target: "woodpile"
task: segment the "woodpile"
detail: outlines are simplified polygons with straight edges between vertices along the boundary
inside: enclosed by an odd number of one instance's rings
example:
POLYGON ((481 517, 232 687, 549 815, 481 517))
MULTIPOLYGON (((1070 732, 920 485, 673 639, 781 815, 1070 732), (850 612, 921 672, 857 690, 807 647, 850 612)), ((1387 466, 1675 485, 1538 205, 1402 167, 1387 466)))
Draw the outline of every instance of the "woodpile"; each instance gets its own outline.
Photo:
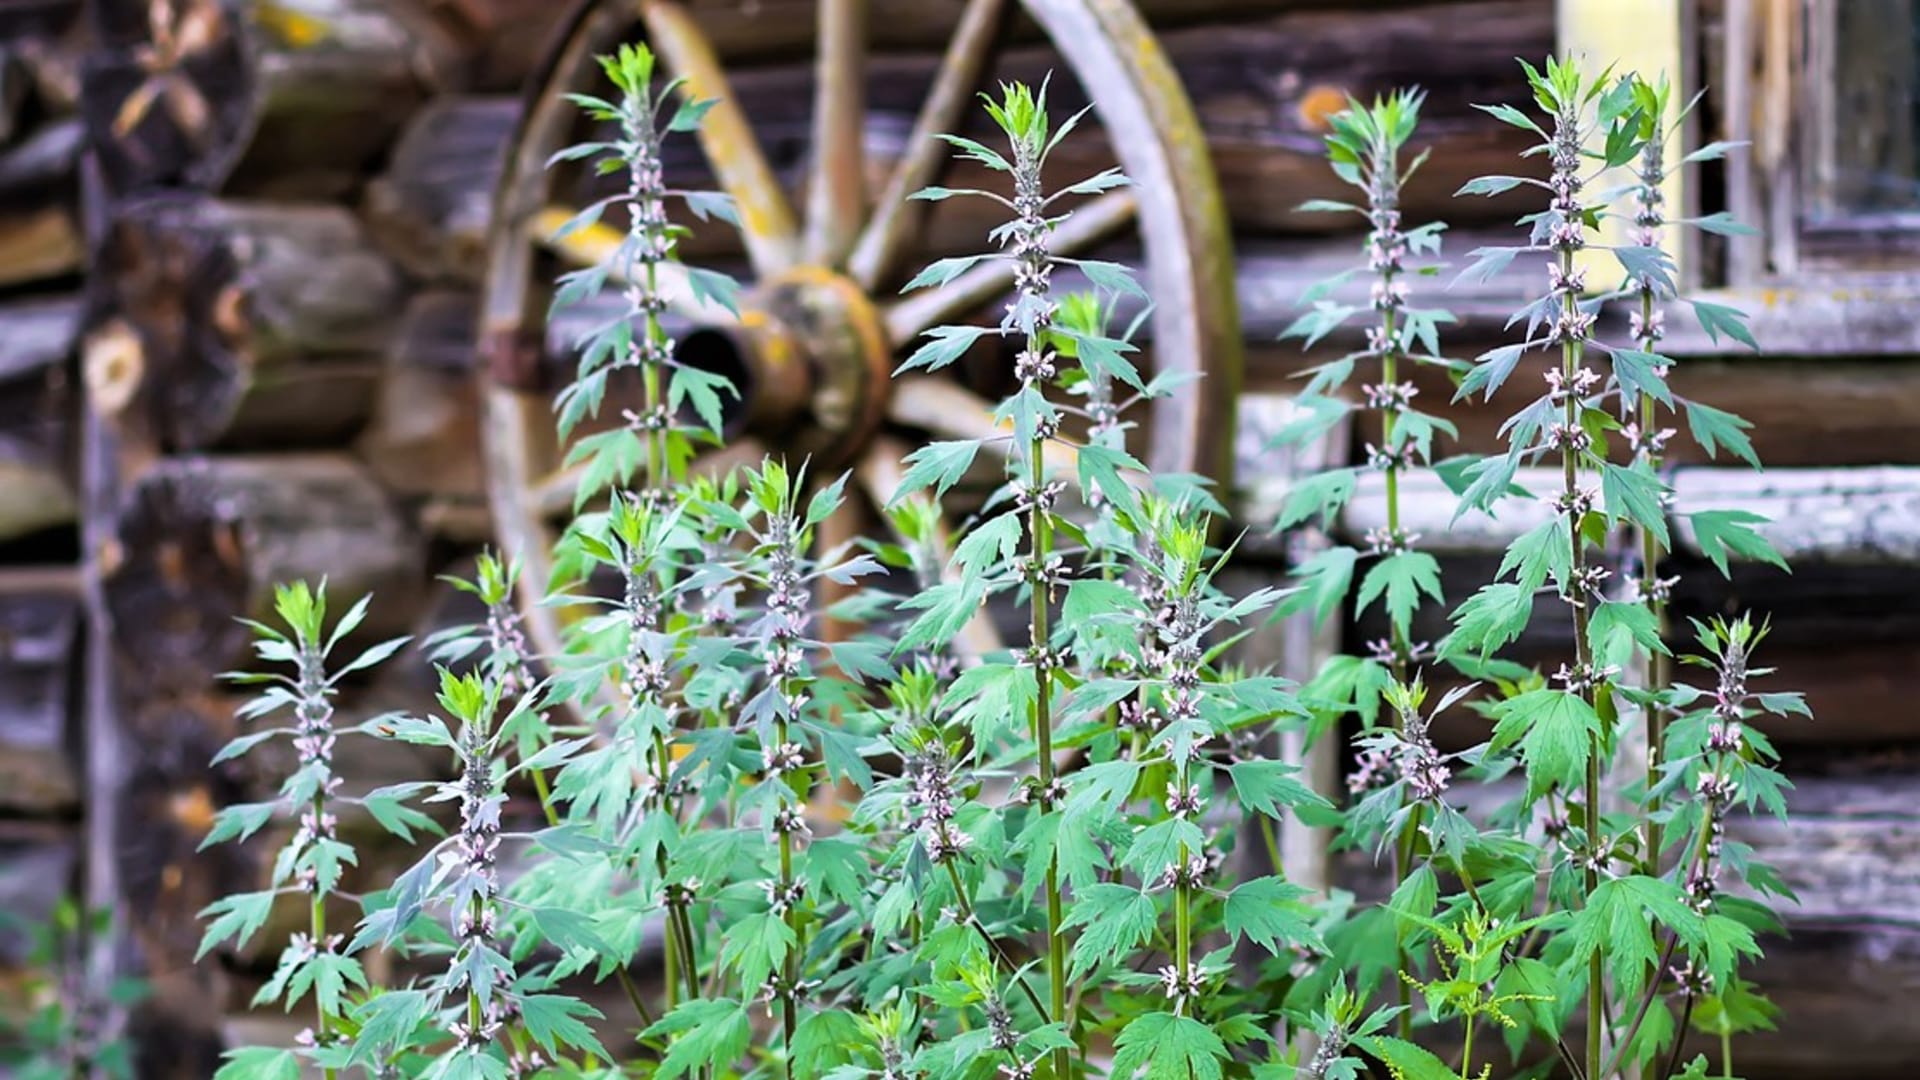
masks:
MULTIPOLYGON (((194 851, 214 807, 261 796, 261 777, 204 764, 234 728, 214 675, 248 661, 239 615, 259 616, 276 580, 326 575, 340 602, 374 591, 374 636, 435 625, 433 574, 486 539, 474 317, 492 196, 529 81, 568 4, 546 0, 20 0, 0 11, 0 905, 32 914, 71 889, 117 907, 144 968, 168 980, 137 1028, 156 1035, 151 1076, 206 1077, 228 1002, 271 961, 253 954, 195 967, 193 913, 216 893, 258 880, 257 844, 226 855, 194 851)), ((1750 1076, 1873 1076, 1920 1053, 1920 1030, 1847 1005, 1888 982, 1920 980, 1920 890, 1909 871, 1920 771, 1847 772, 1920 740, 1904 706, 1907 673, 1920 669, 1919 481, 1886 463, 1920 463, 1920 374, 1886 360, 1751 360, 1678 335, 1675 389, 1747 416, 1770 472, 1749 479, 1676 438, 1681 513, 1692 506, 1776 507, 1796 573, 1740 564, 1726 587, 1681 530, 1685 614, 1736 604, 1776 613, 1779 682, 1807 689, 1820 720, 1779 728, 1808 818, 1788 829, 1754 822, 1746 835, 1806 900, 1760 977, 1786 1005, 1789 1028, 1756 1044, 1750 1076)), ((1251 391, 1284 396, 1297 370, 1329 357, 1275 342, 1307 284, 1351 265, 1359 244, 1350 217, 1300 213, 1303 199, 1341 195, 1320 154, 1327 116, 1346 100, 1416 83, 1429 90, 1421 141, 1433 154, 1404 198, 1409 222, 1447 217, 1453 260, 1480 243, 1509 242, 1521 202, 1450 198, 1466 177, 1513 170, 1525 137, 1470 107, 1512 97, 1517 56, 1541 57, 1554 47, 1553 5, 1527 0, 1338 4, 1325 0, 1137 0, 1182 74, 1208 137, 1235 229, 1251 391)), ((733 68, 734 89, 796 205, 811 160, 814 0, 721 0, 696 6, 733 68)), ((876 0, 864 143, 875 192, 899 154, 959 9, 958 0, 876 0)), ((1449 348, 1467 356, 1499 340, 1508 312, 1542 280, 1525 262, 1430 298, 1461 315, 1449 348)), ((1501 524, 1419 527, 1448 560, 1449 583, 1486 580, 1501 524)), ((1419 402, 1459 425, 1463 450, 1494 449, 1503 405, 1455 405, 1445 376, 1418 372, 1419 402)), ((935 206, 920 234, 926 253, 978 248, 993 208, 953 199, 935 206)), ((992 75, 1037 78, 1060 63, 1019 17, 992 75)), ((431 688, 407 680, 351 689, 351 701, 419 702, 431 688)), ((1069 147, 1056 164, 1074 179, 1109 163, 1098 138, 1069 147)), ((686 139, 670 163, 674 184, 702 184, 706 167, 686 139)), ((1249 543, 1248 572, 1276 576, 1289 552, 1249 543)), ((1328 454, 1355 463, 1372 432, 1357 424, 1328 454)), ((725 263, 740 252, 707 229, 694 257, 725 263)), ((1372 505, 1363 494, 1331 539, 1364 532, 1372 505)), ((1056 109, 1078 107, 1072 79, 1054 79, 1056 109)), ((1349 643, 1379 634, 1365 619, 1337 633, 1349 643)), ((1512 380, 1537 386, 1542 368, 1530 358, 1512 380)), ((1273 505, 1272 489, 1244 492, 1251 504, 1273 505)), ((1330 641, 1296 633, 1294 652, 1330 641)))

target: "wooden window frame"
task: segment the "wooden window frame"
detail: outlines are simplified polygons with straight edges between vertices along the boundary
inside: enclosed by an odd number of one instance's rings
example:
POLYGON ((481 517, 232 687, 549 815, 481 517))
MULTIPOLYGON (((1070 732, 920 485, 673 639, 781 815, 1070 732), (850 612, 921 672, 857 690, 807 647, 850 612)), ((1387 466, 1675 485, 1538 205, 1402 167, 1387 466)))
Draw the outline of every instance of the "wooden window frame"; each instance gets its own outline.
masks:
MULTIPOLYGON (((1802 198, 1828 145, 1821 142, 1829 100, 1818 74, 1834 61, 1822 31, 1842 0, 1722 0, 1724 32, 1716 99, 1739 106, 1718 110, 1725 130, 1704 133, 1696 117, 1682 133, 1679 155, 1714 138, 1747 143, 1726 160, 1725 204, 1734 217, 1757 228, 1757 235, 1725 238, 1725 263, 1710 281, 1702 271, 1697 235, 1685 234, 1676 257, 1684 291, 1748 311, 1756 335, 1768 353, 1807 356, 1920 355, 1920 214, 1858 215, 1831 224, 1804 220, 1802 198)), ((1694 58, 1703 54, 1695 0, 1557 0, 1559 46, 1596 64, 1616 63, 1620 71, 1669 71, 1687 98, 1701 85, 1694 58)), ((1676 325, 1665 350, 1676 355, 1728 354, 1728 346, 1676 325)), ((1699 204, 1696 169, 1671 177, 1666 204, 1692 216, 1699 204)))

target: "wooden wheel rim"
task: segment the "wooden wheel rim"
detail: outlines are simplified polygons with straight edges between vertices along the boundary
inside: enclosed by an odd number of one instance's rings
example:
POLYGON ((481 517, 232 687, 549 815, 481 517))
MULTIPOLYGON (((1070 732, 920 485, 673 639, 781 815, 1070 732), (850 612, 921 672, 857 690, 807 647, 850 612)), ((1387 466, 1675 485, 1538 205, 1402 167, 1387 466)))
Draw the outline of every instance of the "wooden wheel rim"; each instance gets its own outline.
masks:
MULTIPOLYGON (((548 555, 556 535, 536 500, 546 461, 557 460, 551 400, 535 378, 544 341, 544 306, 536 304, 530 224, 549 204, 547 160, 568 138, 575 109, 559 93, 587 88, 600 74, 594 58, 631 36, 636 8, 670 74, 688 78, 696 95, 721 98, 700 133, 706 156, 738 208, 749 257, 761 275, 876 279, 889 268, 884 234, 901 198, 931 179, 906 175, 915 156, 911 145, 871 212, 858 215, 867 232, 855 238, 844 202, 836 208, 830 183, 815 183, 803 232, 735 105, 724 96, 724 72, 698 70, 713 55, 681 0, 583 0, 568 20, 523 112, 496 197, 479 333, 485 377, 483 434, 490 506, 500 546, 522 563, 520 604, 536 649, 546 656, 561 653, 568 611, 541 603, 552 567, 548 555)), ((1149 327, 1156 363, 1205 376, 1175 395, 1151 402, 1154 443, 1140 456, 1158 473, 1199 473, 1230 490, 1233 402, 1240 388, 1241 352, 1229 227, 1202 130, 1175 71, 1129 0, 1019 0, 1049 40, 1072 43, 1061 58, 1085 88, 1133 189, 1087 204, 1088 242, 1132 215, 1143 243, 1145 288, 1155 301, 1149 327), (1132 204, 1118 212, 1116 195, 1132 204)), ((859 52, 848 53, 847 15, 862 0, 820 0, 824 11, 814 135, 826 170, 859 175, 857 145, 848 166, 848 127, 821 118, 851 111, 820 108, 820 94, 862 79, 833 78, 859 52)), ((953 313, 921 296, 885 308, 883 348, 890 353, 953 313)), ((977 34, 1004 0, 970 0, 957 34, 977 34)), ((1005 291, 964 274, 949 289, 974 289, 974 311, 1005 291)), ((888 469, 860 469, 860 476, 892 475, 888 469)), ((947 76, 959 43, 941 65, 947 76)), ((957 98, 968 101, 975 87, 967 84, 957 98)), ((891 440, 872 440, 871 447, 897 447, 891 440)))

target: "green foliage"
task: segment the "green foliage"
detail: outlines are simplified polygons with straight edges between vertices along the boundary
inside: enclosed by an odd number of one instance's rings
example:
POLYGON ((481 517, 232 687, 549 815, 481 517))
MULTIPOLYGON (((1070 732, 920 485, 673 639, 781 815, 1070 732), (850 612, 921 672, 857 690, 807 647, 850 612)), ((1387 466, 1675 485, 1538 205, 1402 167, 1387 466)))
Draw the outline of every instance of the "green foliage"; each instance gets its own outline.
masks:
MULTIPOLYGON (((546 581, 523 581, 517 552, 480 557, 465 590, 486 614, 421 642, 438 675, 437 707, 333 728, 339 680, 396 656, 399 640, 335 661, 366 616, 364 599, 329 626, 325 587, 284 586, 241 682, 260 688, 224 761, 286 739, 295 758, 275 801, 221 807, 207 843, 286 838, 265 887, 209 905, 202 952, 246 946, 286 904, 308 908, 259 1000, 314 1012, 310 1043, 233 1051, 220 1077, 600 1078, 1016 1080, 1486 1077, 1554 1053, 1588 1078, 1655 1074, 1678 1036, 1666 1000, 1690 1001, 1693 1025, 1725 1037, 1772 1023, 1771 1010, 1738 975, 1773 918, 1759 901, 1726 896, 1734 877, 1763 892, 1785 889, 1722 834, 1733 808, 1785 810, 1770 744, 1744 726, 1754 713, 1805 713, 1797 696, 1748 690, 1764 629, 1742 620, 1701 625, 1693 661, 1712 685, 1677 680, 1658 557, 1670 543, 1660 423, 1680 411, 1703 448, 1753 461, 1746 422, 1674 392, 1651 314, 1677 298, 1652 199, 1671 97, 1664 84, 1587 74, 1557 58, 1525 71, 1533 107, 1486 106, 1489 118, 1537 137, 1553 178, 1488 176, 1463 194, 1538 193, 1525 245, 1473 252, 1469 279, 1545 252, 1552 287, 1514 317, 1515 342, 1463 364, 1440 354, 1446 310, 1422 306, 1445 228, 1402 221, 1400 190, 1416 174, 1420 93, 1395 93, 1332 118, 1326 152, 1355 201, 1317 200, 1305 208, 1364 219, 1358 266, 1310 290, 1285 337, 1340 353, 1313 368, 1275 447, 1314 447, 1355 423, 1368 455, 1294 484, 1277 523, 1339 535, 1293 568, 1297 586, 1228 593, 1206 478, 1157 476, 1136 455, 1126 408, 1184 388, 1136 369, 1143 290, 1125 266, 1056 249, 1079 200, 1127 183, 1112 169, 1049 191, 1046 160, 1080 121, 1049 116, 1046 88, 1007 83, 985 99, 992 137, 942 136, 960 159, 987 167, 997 190, 926 188, 920 200, 980 199, 1006 213, 986 252, 942 258, 909 278, 905 290, 941 289, 978 267, 1000 265, 1016 284, 997 321, 930 328, 899 363, 903 372, 1011 356, 1010 389, 980 438, 932 442, 910 453, 884 506, 894 537, 832 543, 854 479, 776 456, 714 477, 688 475, 695 451, 724 440, 731 384, 674 359, 667 274, 709 303, 733 303, 724 280, 678 261, 674 198, 698 221, 733 221, 726 199, 665 187, 662 141, 695 130, 708 110, 635 45, 602 60, 610 96, 576 95, 596 136, 555 159, 622 176, 624 192, 575 216, 561 239, 618 207, 628 229, 609 261, 564 276, 555 305, 578 304, 618 280, 626 312, 580 340, 577 376, 556 401, 562 439, 599 415, 615 374, 640 405, 570 445, 581 480, 546 581), (1468 511, 1545 504, 1489 582, 1456 588, 1417 535, 1401 497, 1429 469, 1468 511), (1303 684, 1238 667, 1234 644, 1272 617, 1384 616, 1368 655, 1339 655, 1303 684), (1444 370, 1464 397, 1522 396, 1499 456, 1443 457, 1452 425, 1414 407, 1414 368, 1444 370), (1304 822, 1391 866, 1384 904, 1288 880, 1280 832, 1304 822), (332 772, 336 739, 377 737, 440 757, 437 774, 364 792, 332 772), (1357 768, 1338 806, 1271 750, 1284 739, 1335 738, 1349 719, 1359 725, 1357 768), (366 882, 340 816, 391 832, 413 855, 392 881, 366 882), (1532 671, 1534 616, 1561 603, 1575 629, 1559 671, 1532 671), (1639 163, 1639 205, 1631 215, 1587 190, 1599 170, 1639 163), (1607 249, 1625 284, 1594 295, 1575 273, 1577 249, 1607 249), (1472 816, 1449 801, 1463 782, 1510 782, 1518 798, 1472 816), (531 641, 520 610, 532 597, 567 611, 561 642, 531 641), (1609 304, 1639 304, 1635 341, 1603 343, 1594 316, 1609 304), (1458 1024, 1468 1037, 1456 1068, 1419 1043, 1429 1023, 1458 1024), (1543 393, 1511 376, 1537 350, 1561 361, 1543 393), (1623 751, 1627 723, 1658 731, 1651 771, 1623 751), (1558 490, 1522 491, 1519 468, 1558 463, 1558 490), (1626 765, 1625 810, 1600 805, 1599 778, 1626 765), (1487 738, 1466 749, 1435 740, 1440 717, 1487 738), (1609 247, 1598 228, 1623 215, 1640 231, 1609 247), (1052 287, 1072 271, 1092 287, 1069 296, 1052 287), (1608 561, 1625 550, 1653 553, 1647 568, 1608 561), (1583 1004, 1591 1045, 1567 1044, 1583 1004), (984 629, 1024 623, 1006 646, 984 629), (970 508, 949 530, 940 501, 970 508)), ((1705 510, 1684 523, 1709 560, 1777 559, 1752 514, 1705 510)), ((1707 332, 1747 342, 1737 314, 1694 306, 1707 332)))

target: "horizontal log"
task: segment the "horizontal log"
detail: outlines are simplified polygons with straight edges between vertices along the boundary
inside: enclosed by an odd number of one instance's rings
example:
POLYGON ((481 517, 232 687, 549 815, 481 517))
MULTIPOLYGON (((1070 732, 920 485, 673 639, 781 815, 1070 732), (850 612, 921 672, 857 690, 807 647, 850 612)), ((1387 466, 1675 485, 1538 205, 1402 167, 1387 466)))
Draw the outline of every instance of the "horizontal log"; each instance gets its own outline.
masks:
POLYGON ((478 285, 484 273, 487 236, 492 214, 492 201, 509 141, 522 109, 519 97, 451 97, 437 99, 417 112, 404 131, 384 172, 369 185, 364 206, 371 232, 382 249, 411 274, 432 281, 478 285))
POLYGON ((72 396, 68 391, 67 362, 74 354, 80 309, 75 297, 52 297, 0 303, 0 542, 15 540, 74 523, 78 509, 70 453, 72 396))
POLYGON ((23 285, 69 275, 79 270, 87 253, 76 199, 77 171, 85 137, 78 119, 70 119, 43 125, 0 152, 0 262, 0 287, 23 285))
POLYGON ((479 426, 483 412, 472 368, 477 315, 475 296, 459 290, 421 293, 412 300, 383 371, 372 414, 353 446, 357 455, 390 492, 409 497, 477 501, 484 498, 483 458, 479 426))
MULTIPOLYGON (((1920 560, 1920 468, 1886 466, 1848 469, 1777 469, 1761 472, 1739 469, 1680 468, 1672 474, 1673 505, 1667 516, 1679 551, 1698 557, 1704 555, 1690 516, 1703 511, 1735 509, 1755 512, 1768 520, 1755 527, 1790 564, 1908 565, 1920 560)), ((1496 552, 1554 515, 1550 505, 1535 500, 1509 499, 1496 504, 1493 515, 1476 509, 1454 518, 1459 499, 1433 472, 1409 469, 1400 482, 1401 526, 1419 535, 1421 548, 1439 553, 1476 554, 1496 552)), ((1384 475, 1366 471, 1336 526, 1342 536, 1355 540, 1386 524, 1384 475)), ((1560 490, 1559 471, 1543 467, 1520 470, 1515 483, 1538 496, 1560 490)))
POLYGON ((166 196, 122 205, 110 225, 92 282, 101 319, 96 340, 103 354, 85 364, 94 408, 118 424, 148 430, 162 447, 184 449, 264 443, 279 446, 336 443, 353 433, 370 410, 381 354, 401 312, 405 293, 400 276, 347 211, 333 206, 216 201, 190 196, 166 196))
POLYGON ((364 641, 404 632, 412 620, 425 574, 422 542, 370 474, 345 454, 293 454, 269 456, 182 457, 163 460, 139 478, 127 495, 111 542, 103 556, 103 590, 127 687, 165 686, 188 690, 205 686, 215 673, 249 663, 249 631, 236 618, 270 619, 274 585, 299 580, 317 584, 324 578, 340 610, 367 592, 375 595, 372 611, 355 640, 364 641))
MULTIPOLYGON (((73 750, 79 743, 69 728, 69 718, 78 712, 70 689, 77 684, 74 663, 77 653, 80 607, 79 597, 71 591, 0 591, 0 814, 39 816, 70 813, 78 807, 79 775, 73 750)), ((6 572, 0 569, 0 585, 4 585, 6 572)))
POLYGON ((319 0, 290 7, 261 8, 233 0, 181 0, 156 10, 172 20, 156 29, 147 0, 104 0, 92 6, 99 46, 89 53, 83 76, 81 108, 109 191, 126 194, 175 184, 242 195, 288 198, 331 198, 357 189, 365 171, 387 147, 420 91, 415 73, 419 45, 383 0, 319 0))
POLYGON ((393 13, 423 45, 422 76, 436 93, 513 92, 522 91, 538 71, 559 29, 575 6, 546 0, 395 0, 393 13))

